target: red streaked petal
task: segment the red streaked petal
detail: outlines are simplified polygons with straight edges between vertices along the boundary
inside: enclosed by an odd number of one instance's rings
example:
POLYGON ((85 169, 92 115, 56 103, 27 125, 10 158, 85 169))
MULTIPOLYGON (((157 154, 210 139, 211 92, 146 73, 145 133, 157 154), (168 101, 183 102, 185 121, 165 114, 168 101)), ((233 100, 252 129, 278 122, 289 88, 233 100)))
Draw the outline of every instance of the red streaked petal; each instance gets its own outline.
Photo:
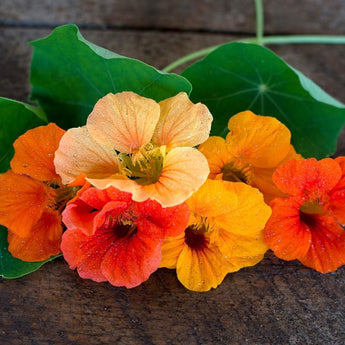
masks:
POLYGON ((118 173, 119 170, 117 154, 112 147, 107 147, 94 140, 84 125, 83 127, 73 128, 69 129, 62 137, 58 148, 55 154, 54 162, 57 173, 61 176, 63 183, 68 184, 75 182, 76 179, 81 180, 80 174, 87 177, 103 179, 118 173))
POLYGON ((114 242, 114 236, 112 232, 98 232, 91 236, 87 236, 81 229, 69 229, 63 233, 61 247, 64 257, 71 269, 77 268, 79 276, 86 279, 91 279, 98 282, 102 282, 107 280, 103 275, 100 267, 104 256, 114 242))
POLYGON ((137 286, 149 278, 152 273, 158 269, 161 259, 162 230, 146 220, 141 220, 136 223, 138 229, 136 233, 129 237, 118 238, 113 245, 105 255, 101 267, 102 272, 111 284, 115 286, 123 286, 130 288, 137 286))
POLYGON ((335 160, 339 165, 342 170, 342 177, 336 185, 332 190, 329 195, 329 208, 333 214, 337 219, 337 221, 343 225, 345 225, 345 157, 337 157, 335 160))
POLYGON ((174 147, 195 146, 203 142, 208 138, 211 126, 212 118, 213 120, 211 113, 205 105, 200 103, 194 104, 189 100, 188 96, 185 92, 181 92, 175 96, 164 100, 159 103, 161 114, 152 139, 153 143, 159 146, 166 145, 170 149, 174 147))
POLYGON ((325 216, 315 216, 316 218, 315 226, 311 232, 312 237, 311 240, 311 244, 309 249, 305 256, 299 259, 305 266, 311 267, 320 272, 325 273, 334 271, 339 267, 345 264, 345 230, 334 221, 334 218, 325 216))
POLYGON ((131 153, 146 145, 151 139, 156 125, 159 119, 160 113, 159 105, 154 100, 140 96, 132 92, 122 92, 115 94, 109 93, 97 102, 87 121, 87 127, 91 135, 96 141, 116 150, 123 153, 131 153))
POLYGON ((278 198, 273 200, 270 204, 272 210, 272 214, 265 227, 265 240, 269 247, 269 248, 273 250, 276 256, 285 260, 293 260, 304 256, 309 249, 311 242, 311 231, 305 224, 300 221, 299 208, 302 203, 300 199, 291 197, 292 198, 278 198))
POLYGON ((137 210, 138 216, 146 219, 164 230, 166 236, 170 237, 174 237, 180 235, 185 229, 188 225, 189 217, 190 212, 187 204, 185 203, 172 207, 163 208, 159 203, 152 200, 148 200, 141 203, 137 203, 137 210))
POLYGON ((99 210, 96 210, 91 206, 86 203, 80 199, 77 199, 73 202, 68 204, 62 214, 62 219, 64 223, 68 229, 73 229, 77 228, 82 229, 84 233, 90 235, 94 233, 93 226, 93 222, 95 217, 99 212, 99 210))
POLYGON ((318 161, 311 157, 310 159, 298 160, 293 159, 278 167, 273 176, 273 181, 281 191, 290 195, 298 195, 309 194, 316 195, 323 192, 328 192, 337 184, 340 179, 342 174, 340 166, 335 160, 328 158, 318 161))

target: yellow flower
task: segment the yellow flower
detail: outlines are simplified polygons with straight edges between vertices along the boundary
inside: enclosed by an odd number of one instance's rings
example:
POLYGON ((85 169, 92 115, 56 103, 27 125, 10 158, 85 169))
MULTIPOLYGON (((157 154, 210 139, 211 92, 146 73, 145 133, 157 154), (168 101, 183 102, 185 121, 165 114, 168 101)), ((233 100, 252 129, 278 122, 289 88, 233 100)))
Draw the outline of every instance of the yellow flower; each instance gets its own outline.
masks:
POLYGON ((207 180, 203 186, 186 201, 191 211, 189 224, 184 233, 176 237, 167 239, 163 242, 161 267, 176 268, 178 278, 186 288, 196 291, 207 291, 218 286, 227 274, 238 270, 243 267, 255 265, 262 259, 267 247, 263 239, 263 229, 271 213, 271 208, 264 203, 262 194, 258 190, 243 183, 238 183, 216 180, 207 180))
POLYGON ((210 171, 209 179, 220 179, 230 181, 241 181, 258 188, 264 195, 266 201, 269 201, 275 197, 283 195, 274 184, 272 180, 272 174, 278 166, 290 159, 301 159, 302 157, 296 153, 292 145, 290 144, 291 134, 288 128, 276 119, 272 117, 256 115, 250 111, 244 111, 230 118, 228 125, 230 131, 225 139, 215 136, 211 137, 205 142, 199 146, 199 150, 205 155, 209 163, 210 171))
POLYGON ((212 120, 212 116, 206 106, 200 103, 194 105, 185 93, 180 93, 159 103, 131 92, 123 92, 115 94, 109 94, 98 101, 88 118, 86 126, 71 129, 66 132, 55 155, 55 162, 56 170, 64 183, 70 183, 82 173, 91 184, 100 189, 112 186, 120 190, 132 193, 134 201, 141 202, 150 198, 159 202, 163 207, 174 206, 183 202, 204 183, 209 173, 207 161, 203 155, 193 147, 205 141, 208 137, 212 120))

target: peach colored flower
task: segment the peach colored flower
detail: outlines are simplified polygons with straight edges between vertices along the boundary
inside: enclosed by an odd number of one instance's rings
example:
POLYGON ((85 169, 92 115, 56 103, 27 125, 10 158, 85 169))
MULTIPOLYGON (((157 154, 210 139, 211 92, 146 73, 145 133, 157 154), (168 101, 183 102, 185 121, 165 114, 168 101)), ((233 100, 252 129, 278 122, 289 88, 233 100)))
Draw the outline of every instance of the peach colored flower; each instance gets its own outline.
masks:
POLYGON ((203 184, 209 173, 208 165, 204 156, 193 147, 203 142, 208 138, 212 117, 206 106, 202 104, 193 104, 184 92, 157 103, 153 100, 138 95, 132 92, 123 92, 115 94, 109 94, 98 101, 88 118, 86 126, 68 130, 62 139, 59 148, 55 154, 55 166, 64 183, 70 183, 81 173, 85 175, 87 181, 96 187, 102 189, 112 186, 132 194, 134 201, 140 202, 150 199, 156 200, 164 207, 178 205, 184 201, 203 184))
POLYGON ((292 145, 290 144, 291 134, 288 128, 276 119, 272 117, 256 115, 250 111, 244 111, 230 118, 228 125, 230 131, 225 140, 221 137, 213 136, 199 146, 199 150, 205 155, 208 161, 210 169, 209 179, 221 179, 231 181, 241 181, 258 188, 264 195, 266 202, 277 196, 282 196, 282 194, 272 181, 272 175, 276 168, 281 164, 292 158, 301 159, 302 157, 296 153, 292 145))

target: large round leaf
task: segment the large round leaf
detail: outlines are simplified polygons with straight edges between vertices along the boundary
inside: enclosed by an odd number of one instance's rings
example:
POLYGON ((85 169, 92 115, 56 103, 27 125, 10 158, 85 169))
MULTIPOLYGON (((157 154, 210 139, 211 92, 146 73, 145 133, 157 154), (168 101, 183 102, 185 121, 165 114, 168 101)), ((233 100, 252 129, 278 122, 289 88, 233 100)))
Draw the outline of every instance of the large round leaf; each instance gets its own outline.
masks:
POLYGON ((64 128, 83 125, 97 100, 110 92, 115 93, 123 91, 133 91, 143 96, 151 98, 157 101, 173 96, 182 90, 190 94, 191 88, 190 83, 180 75, 164 73, 140 61, 134 59, 123 57, 93 44, 83 38, 75 25, 66 25, 57 28, 46 38, 31 42, 34 48, 33 58, 31 66, 32 100, 37 100, 47 114, 48 118, 64 128))
POLYGON ((276 117, 292 131, 292 141, 297 151, 306 157, 313 156, 321 158, 334 153, 340 128, 345 124, 345 109, 343 105, 327 94, 301 73, 292 68, 270 50, 257 45, 241 43, 230 43, 222 46, 211 53, 202 60, 192 65, 181 74, 192 83, 193 88, 191 99, 195 102, 202 102, 208 106, 214 117, 211 134, 223 136, 228 132, 227 124, 230 117, 243 110, 251 110, 257 114, 276 117))

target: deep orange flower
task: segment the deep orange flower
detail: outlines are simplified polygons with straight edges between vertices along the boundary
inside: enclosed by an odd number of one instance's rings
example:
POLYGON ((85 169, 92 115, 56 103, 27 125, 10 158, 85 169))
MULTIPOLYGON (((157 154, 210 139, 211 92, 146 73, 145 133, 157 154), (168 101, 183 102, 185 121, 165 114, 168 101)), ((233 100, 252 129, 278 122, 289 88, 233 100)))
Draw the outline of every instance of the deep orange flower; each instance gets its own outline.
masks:
POLYGON ((264 195, 266 201, 270 201, 272 198, 283 195, 272 182, 272 174, 279 165, 292 158, 301 159, 301 156, 296 153, 292 145, 290 144, 291 134, 288 128, 276 119, 268 116, 260 116, 256 115, 250 111, 244 111, 230 118, 227 126, 230 131, 225 139, 215 136, 210 137, 208 140, 199 146, 199 150, 205 155, 208 161, 210 169, 209 179, 219 179, 236 182, 244 182, 259 189, 264 195))
POLYGON ((301 161, 291 160, 277 169, 273 176, 273 180, 277 187, 288 196, 284 198, 277 198, 270 203, 273 213, 265 227, 265 239, 267 243, 277 256, 286 260, 292 260, 297 259, 305 265, 323 273, 334 271, 339 267, 345 264, 345 232, 344 228, 345 222, 345 157, 339 157, 334 160, 329 158, 318 161, 313 158, 301 161))
POLYGON ((168 238, 163 242, 161 267, 176 268, 178 278, 186 288, 196 291, 207 291, 218 286, 227 274, 238 270, 243 267, 254 265, 260 261, 267 249, 263 236, 263 228, 271 213, 269 206, 264 203, 263 196, 258 190, 243 183, 237 183, 215 180, 207 180, 205 184, 186 201, 191 211, 188 226, 185 231, 178 236, 168 238))
POLYGON ((53 162, 55 152, 65 131, 51 123, 28 131, 17 139, 14 143, 15 154, 11 162, 12 170, 0 175, 0 223, 9 229, 8 233, 9 251, 13 256, 26 261, 41 261, 60 253, 60 245, 62 233, 61 218, 61 208, 76 190, 76 188, 64 187, 61 182, 61 178, 56 174, 53 162))
POLYGON ((150 199, 158 201, 164 207, 177 205, 184 201, 203 184, 209 173, 208 165, 204 156, 193 147, 205 141, 209 135, 212 117, 206 106, 200 103, 194 104, 189 100, 187 94, 182 93, 157 103, 153 100, 138 95, 132 92, 124 92, 115 94, 108 94, 98 101, 88 118, 86 126, 69 129, 63 137, 56 153, 55 164, 57 172, 61 175, 63 182, 67 184, 72 182, 81 172, 92 185, 100 189, 104 189, 111 186, 132 194, 133 200, 140 202, 150 199))
POLYGON ((164 238, 168 236, 178 236, 188 224, 189 210, 185 203, 174 207, 162 208, 160 204, 151 200, 139 203, 132 200, 130 193, 122 192, 112 187, 102 190, 91 188, 82 193, 72 202, 68 204, 63 214, 63 221, 68 228, 63 235, 61 247, 65 258, 72 269, 77 267, 78 272, 81 277, 91 279, 98 282, 107 281, 116 286, 134 287, 146 280, 159 266, 161 259, 161 246, 164 238))

